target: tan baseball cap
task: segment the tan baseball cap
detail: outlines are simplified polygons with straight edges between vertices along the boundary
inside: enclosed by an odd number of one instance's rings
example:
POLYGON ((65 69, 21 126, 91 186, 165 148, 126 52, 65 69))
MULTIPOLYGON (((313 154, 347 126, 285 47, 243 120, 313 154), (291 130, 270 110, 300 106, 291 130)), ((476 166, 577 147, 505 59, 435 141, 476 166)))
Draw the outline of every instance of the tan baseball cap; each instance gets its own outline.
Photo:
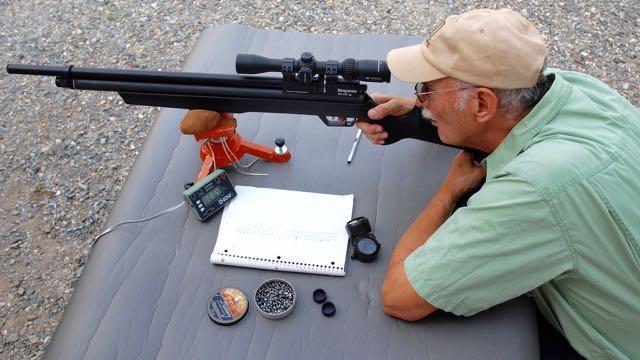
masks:
POLYGON ((427 82, 448 76, 465 82, 496 89, 509 89, 526 88, 535 85, 547 54, 546 46, 540 34, 532 23, 511 9, 476 9, 457 15, 450 16, 427 37, 421 44, 392 50, 387 54, 387 62, 392 75, 405 82, 427 82))

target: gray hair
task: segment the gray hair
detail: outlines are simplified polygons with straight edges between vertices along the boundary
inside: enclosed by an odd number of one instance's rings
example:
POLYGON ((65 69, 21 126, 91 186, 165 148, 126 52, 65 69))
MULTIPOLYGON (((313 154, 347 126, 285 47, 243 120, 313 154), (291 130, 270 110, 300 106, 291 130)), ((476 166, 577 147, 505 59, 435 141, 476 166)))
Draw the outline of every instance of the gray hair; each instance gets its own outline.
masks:
MULTIPOLYGON (((544 74, 546 67, 546 59, 535 86, 527 88, 513 89, 502 90, 500 89, 492 89, 498 98, 499 102, 498 106, 498 110, 503 112, 512 117, 516 116, 529 111, 539 102, 551 85, 550 77, 544 74)), ((462 90, 455 107, 460 110, 464 109, 471 94, 471 91, 462 90)), ((460 85, 458 86, 472 88, 478 86, 457 80, 460 85)))

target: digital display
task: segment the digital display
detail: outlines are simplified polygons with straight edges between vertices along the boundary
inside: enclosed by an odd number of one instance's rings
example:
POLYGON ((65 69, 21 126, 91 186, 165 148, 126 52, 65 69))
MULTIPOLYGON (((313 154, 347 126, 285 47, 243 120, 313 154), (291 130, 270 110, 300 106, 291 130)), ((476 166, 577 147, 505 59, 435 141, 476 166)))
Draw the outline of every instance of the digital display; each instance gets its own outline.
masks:
POLYGON ((204 206, 207 206, 214 202, 223 192, 221 186, 217 186, 212 190, 208 192, 201 197, 201 200, 204 206))

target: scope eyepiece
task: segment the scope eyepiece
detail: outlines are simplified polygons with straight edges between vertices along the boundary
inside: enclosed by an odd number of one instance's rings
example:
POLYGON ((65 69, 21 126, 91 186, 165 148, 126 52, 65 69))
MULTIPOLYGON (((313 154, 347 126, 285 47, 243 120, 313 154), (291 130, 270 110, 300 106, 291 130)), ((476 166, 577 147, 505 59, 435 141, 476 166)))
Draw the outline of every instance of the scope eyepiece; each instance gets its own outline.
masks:
POLYGON ((288 58, 280 59, 272 59, 257 55, 249 54, 238 54, 236 58, 236 72, 239 74, 257 74, 267 72, 281 72, 285 78, 295 78, 305 83, 310 81, 314 75, 339 76, 349 81, 357 80, 371 82, 389 82, 391 75, 386 62, 381 60, 359 60, 348 58, 341 62, 335 60, 321 61, 317 61, 312 54, 308 52, 304 52, 299 59, 288 58))

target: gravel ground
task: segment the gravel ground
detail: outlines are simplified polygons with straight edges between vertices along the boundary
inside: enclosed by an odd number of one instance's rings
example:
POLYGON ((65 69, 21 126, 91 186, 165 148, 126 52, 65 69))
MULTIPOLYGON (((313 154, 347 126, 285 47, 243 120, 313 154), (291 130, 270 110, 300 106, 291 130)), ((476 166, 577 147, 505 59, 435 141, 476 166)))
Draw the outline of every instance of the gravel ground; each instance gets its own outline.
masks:
MULTIPOLYGON (((326 1, 270 0, 204 1, 187 4, 182 1, 159 1, 153 2, 44 0, 0 1, 0 63, 74 64, 81 66, 140 68, 178 71, 202 29, 226 23, 240 23, 260 28, 333 33, 388 33, 424 36, 448 15, 476 7, 511 7, 536 23, 550 45, 550 66, 585 72, 602 79, 636 105, 640 104, 639 72, 640 58, 640 13, 637 1, 533 1, 495 2, 330 0, 326 1)), ((157 108, 125 106, 116 94, 66 91, 54 87, 51 78, 9 76, 2 70, 0 83, 0 358, 41 358, 68 301, 86 260, 85 252, 92 238, 100 232, 133 162, 158 112, 157 108)))

